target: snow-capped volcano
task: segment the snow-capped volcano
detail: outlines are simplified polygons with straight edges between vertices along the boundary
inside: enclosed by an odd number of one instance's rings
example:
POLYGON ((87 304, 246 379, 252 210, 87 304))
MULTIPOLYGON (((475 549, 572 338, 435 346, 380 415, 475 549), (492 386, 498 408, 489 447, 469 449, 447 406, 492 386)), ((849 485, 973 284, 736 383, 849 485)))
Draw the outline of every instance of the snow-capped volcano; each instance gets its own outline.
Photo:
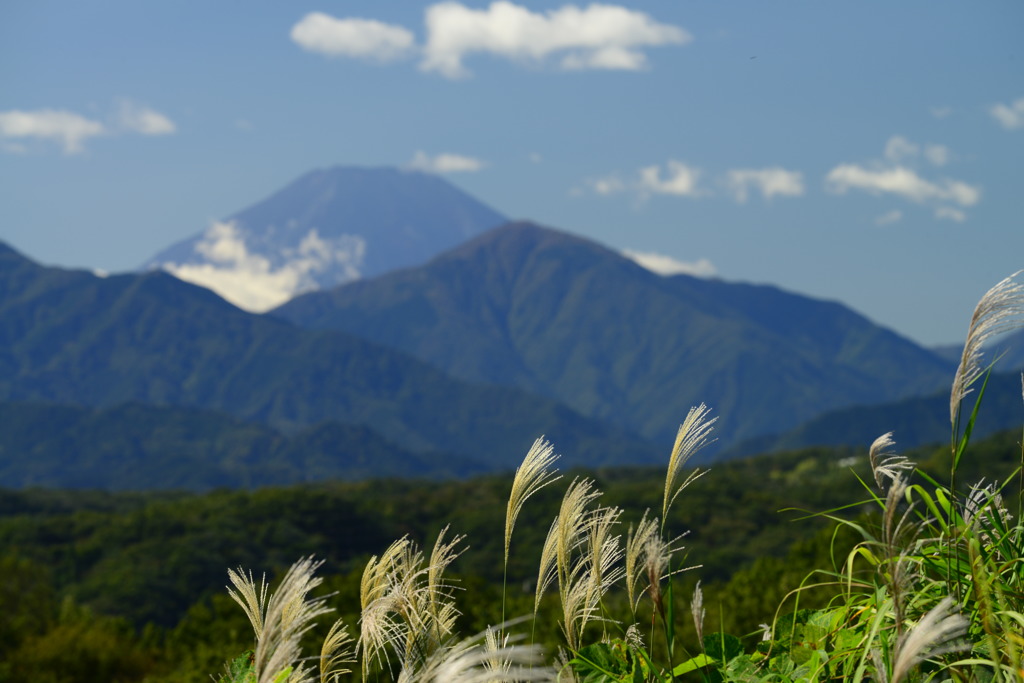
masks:
POLYGON ((507 221, 503 216, 436 176, 416 171, 387 168, 335 167, 306 174, 274 195, 153 256, 143 268, 162 268, 182 279, 214 290, 222 297, 247 310, 261 312, 274 308, 300 293, 337 286, 348 281, 422 263, 473 236, 507 221))

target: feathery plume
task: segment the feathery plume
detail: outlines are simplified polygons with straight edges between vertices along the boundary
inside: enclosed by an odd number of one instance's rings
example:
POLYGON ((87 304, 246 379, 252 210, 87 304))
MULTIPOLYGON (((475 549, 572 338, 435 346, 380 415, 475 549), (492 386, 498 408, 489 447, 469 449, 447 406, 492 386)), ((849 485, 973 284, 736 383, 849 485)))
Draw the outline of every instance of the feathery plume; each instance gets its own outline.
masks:
POLYGON ((992 337, 1024 325, 1024 286, 1013 280, 1024 271, 1018 271, 993 286, 979 301, 973 313, 961 359, 953 381, 950 404, 950 415, 951 423, 955 424, 962 400, 972 391, 971 385, 982 373, 981 361, 983 344, 992 337))
POLYGON ((427 569, 427 594, 430 616, 437 629, 438 639, 453 632, 456 618, 461 614, 455 607, 452 597, 452 586, 444 581, 443 575, 447 567, 462 553, 455 551, 456 546, 465 539, 465 535, 457 535, 447 543, 443 540, 450 527, 445 526, 437 536, 427 569))
POLYGON ((663 502, 662 525, 666 524, 668 509, 682 491, 706 472, 696 469, 681 483, 677 483, 683 469, 695 453, 713 441, 707 438, 718 418, 707 419, 711 410, 702 402, 699 406, 691 408, 679 428, 670 458, 666 478, 663 502))
POLYGON ((535 595, 535 615, 538 610, 543 594, 556 578, 564 610, 571 582, 573 567, 572 555, 586 539, 583 534, 589 519, 589 514, 586 509, 590 503, 601 495, 601 491, 594 489, 592 480, 576 478, 572 481, 565 493, 558 513, 549 528, 541 554, 537 587, 535 595))
POLYGON ((622 511, 614 506, 597 509, 588 517, 587 528, 588 552, 577 557, 569 576, 569 585, 562 588, 563 618, 563 629, 568 644, 574 649, 578 648, 579 641, 589 621, 598 615, 601 600, 611 586, 621 578, 624 570, 618 565, 622 552, 619 536, 611 537, 611 531, 622 511))
POLYGON ((903 635, 897 643, 891 683, 899 683, 913 667, 924 659, 967 648, 966 644, 954 642, 967 633, 968 621, 955 609, 953 599, 947 596, 919 620, 917 624, 903 635))
POLYGON ((289 679, 299 682, 309 680, 309 672, 303 664, 298 664, 301 653, 299 644, 302 637, 313 625, 313 619, 332 610, 323 605, 323 598, 310 599, 307 595, 323 581, 313 575, 322 562, 316 562, 310 557, 298 561, 290 567, 277 590, 269 599, 266 609, 262 636, 257 643, 253 657, 253 667, 257 683, 270 683, 285 669, 292 667, 293 671, 289 679))
POLYGON ((691 605, 691 613, 694 621, 698 642, 703 643, 703 625, 706 612, 703 603, 703 594, 699 580, 695 587, 691 605))
POLYGON ((494 649, 489 648, 481 643, 482 636, 479 635, 438 648, 418 666, 403 668, 398 677, 398 683, 506 683, 536 681, 556 681, 555 670, 540 664, 540 649, 532 646, 502 644, 494 649), (504 664, 497 670, 491 667, 491 663, 496 659, 504 664))
POLYGON ((648 586, 647 591, 657 612, 664 617, 664 607, 661 582, 671 559, 672 551, 670 544, 665 542, 659 534, 650 534, 646 540, 644 550, 644 568, 647 576, 648 586))
POLYGON ((336 683, 338 675, 339 676, 353 671, 345 665, 356 663, 353 640, 342 620, 340 619, 333 624, 323 642, 319 661, 320 669, 320 683, 336 683))
POLYGON ((264 617, 266 609, 267 589, 265 574, 261 579, 258 589, 252 577, 251 570, 247 575, 240 566, 238 571, 228 570, 229 579, 238 591, 228 588, 229 595, 240 605, 249 619, 254 630, 256 642, 261 639, 263 632, 264 617))
POLYGON ((557 515, 552 521, 544 542, 539 563, 538 578, 535 595, 534 615, 538 613, 541 600, 544 594, 554 580, 556 575, 555 565, 557 557, 557 552, 559 520, 557 515))
POLYGON ((575 479, 568 488, 563 498, 557 518, 557 539, 555 547, 555 561, 559 582, 560 591, 564 594, 568 586, 572 554, 584 541, 583 532, 588 523, 587 506, 601 495, 600 491, 593 488, 593 481, 586 479, 575 479))
POLYGON ((528 452, 523 462, 516 471, 507 507, 504 544, 504 562, 508 564, 511 538, 516 520, 526 500, 543 487, 562 477, 549 469, 559 457, 554 451, 553 446, 541 437, 536 440, 528 452))
POLYGON ((892 431, 877 438, 872 444, 869 451, 869 458, 876 483, 880 489, 884 486, 884 477, 888 477, 894 483, 901 475, 901 471, 914 469, 914 463, 890 450, 895 444, 892 438, 892 431))
POLYGON ((644 514, 634 533, 632 525, 627 535, 625 558, 625 572, 627 592, 631 610, 635 613, 640 597, 636 592, 636 585, 641 577, 640 570, 644 562, 644 551, 649 536, 656 534, 658 527, 658 518, 648 519, 649 510, 645 510, 644 514))
POLYGON ((616 507, 604 507, 595 511, 589 518, 588 532, 590 556, 589 561, 592 589, 603 595, 611 584, 615 583, 621 575, 623 570, 616 566, 623 555, 619 536, 611 537, 611 532, 623 511, 616 507))

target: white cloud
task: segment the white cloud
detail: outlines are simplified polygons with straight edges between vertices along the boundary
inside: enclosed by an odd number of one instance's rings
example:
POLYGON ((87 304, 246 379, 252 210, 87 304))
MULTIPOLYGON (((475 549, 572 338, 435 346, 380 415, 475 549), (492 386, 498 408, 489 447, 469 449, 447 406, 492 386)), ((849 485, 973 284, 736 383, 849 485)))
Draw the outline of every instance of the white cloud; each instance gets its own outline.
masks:
POLYGON ((802 173, 794 171, 788 171, 780 167, 772 167, 761 169, 735 169, 728 172, 726 181, 738 202, 742 203, 747 201, 749 190, 754 189, 758 190, 765 199, 771 199, 774 195, 787 196, 801 196, 804 192, 802 173))
POLYGON ((898 163, 916 159, 921 155, 930 163, 936 166, 945 166, 951 158, 951 152, 945 145, 931 143, 921 146, 901 136, 893 136, 887 141, 884 154, 886 159, 894 163, 898 163))
POLYGON ((952 207, 938 207, 935 212, 935 218, 940 219, 951 220, 955 222, 963 222, 967 217, 965 213, 952 207))
POLYGON ((506 1, 496 1, 486 9, 472 9, 458 2, 443 2, 430 6, 425 13, 427 40, 420 69, 439 73, 448 78, 459 78, 471 75, 463 63, 463 58, 473 53, 488 53, 517 61, 541 62, 550 55, 564 53, 560 65, 564 69, 602 69, 637 70, 646 67, 646 55, 638 48, 686 43, 693 39, 683 28, 654 21, 645 13, 614 5, 592 4, 582 9, 571 4, 542 14, 506 1))
POLYGON ((1014 130, 1024 127, 1024 96, 1007 105, 1000 103, 993 105, 990 109, 990 113, 1006 130, 1014 130))
POLYGON ((297 294, 317 288, 314 275, 329 269, 341 267, 346 279, 358 279, 367 244, 361 237, 350 235, 329 239, 321 238, 316 229, 310 230, 300 242, 297 248, 285 250, 283 264, 275 269, 268 258, 249 251, 242 233, 234 223, 214 222, 195 247, 195 253, 206 262, 185 264, 165 263, 161 267, 181 279, 210 289, 238 307, 254 312, 264 312, 282 304, 297 294))
POLYGON ((413 159, 405 166, 410 169, 434 173, 475 172, 479 171, 486 165, 482 161, 474 158, 455 154, 444 153, 431 157, 421 150, 416 152, 413 159))
POLYGON ((684 274, 699 277, 714 277, 717 273, 717 269, 708 259, 702 258, 695 262, 686 262, 678 260, 670 256, 654 252, 640 252, 629 250, 623 250, 623 255, 650 271, 660 275, 667 276, 679 274, 684 274))
MULTIPOLYGON (((11 139, 28 139, 32 138, 52 141, 62 144, 65 154, 74 154, 83 151, 85 141, 92 137, 122 133, 137 133, 147 135, 164 135, 176 132, 176 125, 164 115, 152 109, 125 99, 119 102, 113 121, 109 127, 70 111, 46 109, 30 111, 13 110, 0 113, 0 137, 11 139)), ((7 151, 24 153, 29 150, 22 144, 5 142, 4 147, 7 151)))
POLYGON ((907 158, 912 158, 917 156, 920 149, 918 145, 901 136, 893 136, 887 141, 884 154, 885 158, 893 162, 899 162, 907 158))
POLYGON ((698 168, 689 166, 676 160, 671 160, 667 163, 666 176, 662 179, 662 169, 658 164, 640 169, 640 189, 642 193, 666 194, 680 196, 696 197, 706 193, 697 187, 701 172, 698 168))
POLYGON ((539 164, 543 162, 543 158, 542 155, 536 152, 531 152, 528 157, 532 163, 539 164))
POLYGON ((843 164, 831 170, 826 178, 829 190, 843 195, 850 189, 860 189, 873 194, 890 193, 921 203, 929 201, 952 201, 963 206, 972 206, 980 200, 980 189, 960 181, 945 179, 937 183, 928 181, 920 177, 914 170, 901 166, 871 169, 852 164, 843 164))
POLYGON ((937 106, 932 106, 929 110, 932 116, 938 119, 943 119, 949 116, 952 112, 952 107, 945 105, 941 105, 937 106))
POLYGON ((618 193, 626 189, 625 184, 616 176, 606 176, 606 177, 594 179, 586 181, 594 192, 601 195, 609 195, 618 193))
POLYGON ((104 134, 106 130, 100 122, 91 120, 69 111, 59 110, 43 109, 31 111, 12 110, 0 113, 0 136, 7 138, 36 138, 55 141, 61 143, 66 154, 73 154, 83 151, 83 142, 88 138, 104 134))
POLYGON ((290 33, 291 39, 307 51, 333 57, 348 57, 387 61, 399 59, 414 49, 414 35, 404 27, 388 24, 371 19, 353 18, 339 19, 320 12, 311 12, 294 25, 290 33))
POLYGON ((901 210, 893 210, 877 217, 874 221, 876 225, 881 226, 893 224, 902 220, 903 214, 901 210))
POLYGON ((117 118, 118 125, 121 129, 146 135, 164 135, 176 132, 176 125, 164 115, 152 109, 128 100, 122 100, 120 103, 117 118))

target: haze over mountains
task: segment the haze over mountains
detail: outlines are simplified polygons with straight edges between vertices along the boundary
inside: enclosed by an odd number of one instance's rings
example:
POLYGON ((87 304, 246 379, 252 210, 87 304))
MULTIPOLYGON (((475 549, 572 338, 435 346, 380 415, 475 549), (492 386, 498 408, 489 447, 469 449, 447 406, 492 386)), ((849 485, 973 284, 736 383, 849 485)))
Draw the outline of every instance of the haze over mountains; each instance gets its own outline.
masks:
POLYGON ((162 268, 189 282, 208 287, 236 305, 251 311, 263 312, 304 291, 330 287, 362 277, 369 277, 402 267, 420 264, 442 251, 507 220, 502 215, 438 177, 418 171, 389 168, 336 167, 309 172, 275 194, 154 255, 143 268, 162 268))
MULTIPOLYGON (((154 258, 181 276, 207 272, 223 296, 257 297, 262 306, 307 288, 317 288, 262 316, 238 308, 216 294, 157 270, 109 277, 38 265, 0 242, 0 483, 115 488, 249 486, 315 479, 404 475, 451 476, 516 467, 535 437, 547 435, 568 466, 662 462, 689 407, 705 402, 719 418, 716 444, 703 454, 745 455, 762 449, 827 442, 866 445, 881 432, 902 427, 913 441, 935 432, 934 395, 948 388, 956 362, 883 328, 844 306, 764 286, 654 274, 601 244, 527 222, 502 224, 502 217, 437 177, 391 169, 337 168, 310 173, 275 195, 154 258), (889 400, 896 425, 877 427, 885 416, 872 407, 889 400)), ((1016 422, 1009 410, 996 412, 991 429, 1016 422)))

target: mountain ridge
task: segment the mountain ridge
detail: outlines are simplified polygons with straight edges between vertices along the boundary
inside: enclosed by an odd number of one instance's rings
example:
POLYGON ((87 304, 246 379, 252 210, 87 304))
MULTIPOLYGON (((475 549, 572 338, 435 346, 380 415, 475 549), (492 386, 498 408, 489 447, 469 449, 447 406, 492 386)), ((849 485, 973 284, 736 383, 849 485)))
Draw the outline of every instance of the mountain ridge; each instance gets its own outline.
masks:
POLYGON ((935 389, 951 370, 948 362, 836 302, 824 302, 763 285, 735 284, 680 275, 662 278, 596 242, 527 222, 514 222, 491 230, 419 266, 296 298, 271 312, 307 328, 344 330, 413 354, 462 379, 518 386, 553 397, 585 415, 606 419, 650 438, 670 439, 687 407, 704 401, 722 415, 721 429, 740 439, 793 426, 826 409, 935 389))
POLYGON ((96 277, 88 272, 46 268, 9 249, 0 256, 0 400, 57 402, 105 409, 129 401, 221 411, 289 433, 325 421, 365 425, 407 450, 457 453, 500 469, 516 466, 534 439, 544 433, 568 453, 591 454, 595 462, 656 459, 657 447, 620 430, 581 416, 551 400, 496 386, 477 386, 454 379, 411 356, 342 332, 302 330, 282 319, 243 312, 211 292, 161 272, 96 277))

